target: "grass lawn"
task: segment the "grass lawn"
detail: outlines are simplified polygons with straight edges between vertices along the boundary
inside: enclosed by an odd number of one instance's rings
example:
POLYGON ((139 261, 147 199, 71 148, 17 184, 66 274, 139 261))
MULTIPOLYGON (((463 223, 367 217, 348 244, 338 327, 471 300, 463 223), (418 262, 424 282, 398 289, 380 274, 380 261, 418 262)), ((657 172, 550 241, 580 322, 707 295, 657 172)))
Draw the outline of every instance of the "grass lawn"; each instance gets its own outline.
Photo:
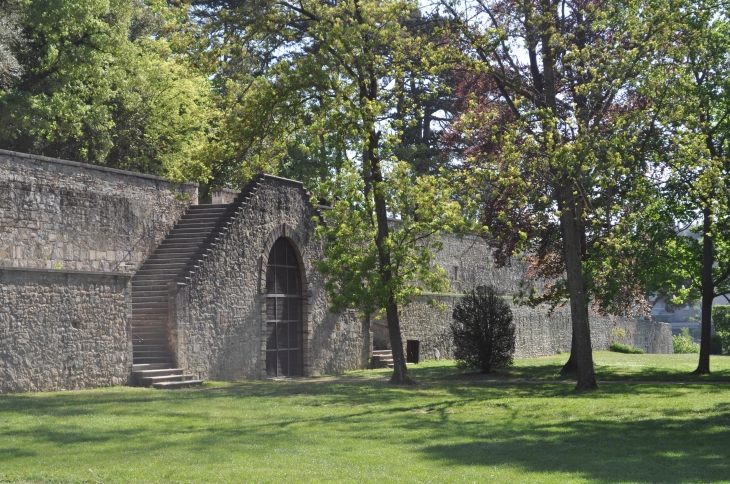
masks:
MULTIPOLYGON (((272 382, 208 383, 203 389, 172 391, 120 387, 85 391, 0 396, 0 482, 406 482, 730 482, 730 385, 605 383, 597 393, 573 393, 574 384, 548 381, 529 384, 508 378, 549 380, 566 356, 555 357, 517 361, 513 373, 501 375, 505 381, 494 382, 456 369, 449 362, 429 363, 411 369, 422 384, 412 388, 390 387, 382 370, 353 372, 343 378, 272 382)), ((692 359, 685 356, 629 355, 596 353, 599 379, 637 379, 645 372, 650 379, 669 378, 693 369, 692 359)), ((730 357, 714 357, 717 378, 728 378, 730 357)))
MULTIPOLYGON (((593 353, 597 380, 609 381, 654 381, 699 382, 730 382, 730 356, 711 356, 711 375, 690 375, 697 366, 698 354, 666 355, 646 355, 627 354, 605 351, 598 351, 593 353)), ((563 381, 567 378, 559 372, 568 358, 568 353, 546 357, 516 360, 512 367, 485 375, 457 369, 452 362, 430 361, 417 365, 409 366, 409 370, 417 380, 452 380, 456 379, 479 380, 546 380, 563 381)), ((382 378, 390 374, 389 369, 348 372, 347 377, 370 378, 382 378)))

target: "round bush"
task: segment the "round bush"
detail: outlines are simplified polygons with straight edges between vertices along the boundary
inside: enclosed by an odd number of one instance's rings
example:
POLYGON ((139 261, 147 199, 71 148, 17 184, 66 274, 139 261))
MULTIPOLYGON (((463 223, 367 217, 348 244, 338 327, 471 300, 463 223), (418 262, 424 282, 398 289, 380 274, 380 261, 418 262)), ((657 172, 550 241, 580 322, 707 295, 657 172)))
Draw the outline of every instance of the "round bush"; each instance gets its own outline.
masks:
POLYGON ((694 340, 690 334, 689 329, 685 327, 681 329, 681 334, 673 337, 674 354, 682 354, 699 353, 700 347, 694 340))
POLYGON ((496 294, 493 286, 478 286, 475 290, 465 295, 457 304, 453 312, 453 321, 451 325, 455 348, 454 356, 460 368, 467 368, 478 369, 483 373, 490 373, 492 369, 508 366, 512 364, 515 347, 515 326, 512 321, 513 317, 509 304, 496 294))

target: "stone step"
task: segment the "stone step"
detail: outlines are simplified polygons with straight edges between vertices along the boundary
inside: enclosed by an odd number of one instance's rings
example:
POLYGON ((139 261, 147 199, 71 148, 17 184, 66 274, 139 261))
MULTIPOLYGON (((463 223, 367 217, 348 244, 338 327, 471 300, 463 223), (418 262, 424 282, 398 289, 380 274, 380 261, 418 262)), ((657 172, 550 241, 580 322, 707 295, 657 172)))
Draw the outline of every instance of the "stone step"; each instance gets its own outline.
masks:
POLYGON ((225 226, 217 226, 213 228, 200 229, 194 228, 177 228, 172 230, 166 237, 172 240, 178 238, 182 238, 187 237, 192 239, 196 239, 202 237, 206 238, 212 235, 219 234, 225 230, 225 226))
POLYGON ((207 241, 202 243, 198 240, 185 240, 184 238, 168 239, 166 238, 158 247, 155 252, 171 249, 175 249, 180 250, 185 249, 185 250, 201 248, 206 247, 211 247, 215 241, 207 241))
POLYGON ((147 331, 141 331, 140 328, 136 328, 131 332, 135 334, 132 338, 133 347, 136 348, 140 345, 155 344, 168 344, 169 338, 169 333, 166 328, 151 328, 147 331))
POLYGON ((169 367, 164 364, 133 364, 132 369, 133 372, 137 371, 148 370, 169 369, 169 367))
POLYGON ((134 296, 138 293, 152 294, 156 295, 164 293, 167 294, 168 290, 167 283, 160 283, 154 284, 147 281, 135 281, 133 277, 132 282, 132 291, 134 296))
POLYGON ((133 352, 133 359, 135 360, 141 357, 168 357, 166 356, 169 352, 166 346, 161 346, 159 347, 149 347, 149 349, 140 350, 134 349, 133 352))
POLYGON ((180 375, 168 375, 160 376, 144 377, 139 379, 139 384, 142 386, 149 386, 155 383, 170 382, 191 381, 195 380, 195 375, 187 374, 180 375))
POLYGON ((143 378, 165 376, 180 376, 185 373, 183 369, 173 367, 169 363, 165 364, 156 364, 154 369, 150 369, 132 370, 132 379, 135 384, 139 384, 143 378))
POLYGON ((165 363, 169 365, 172 364, 172 358, 168 356, 162 356, 158 357, 143 357, 133 358, 133 364, 156 363, 165 363))
POLYGON ((141 340, 138 338, 133 338, 133 349, 142 348, 142 349, 149 348, 161 348, 165 350, 165 351, 169 351, 169 343, 167 335, 163 335, 152 337, 145 337, 141 335, 136 335, 142 338, 141 340))
POLYGON ((139 336, 143 338, 146 337, 141 333, 156 333, 164 331, 167 332, 167 324, 169 318, 166 318, 155 321, 133 320, 132 325, 132 332, 139 336))
POLYGON ((135 280, 134 282, 142 283, 147 282, 157 282, 161 285, 163 281, 166 282, 168 281, 171 282, 177 277, 180 272, 174 271, 175 272, 163 273, 147 273, 134 276, 135 280))
POLYGON ((155 302, 167 303, 168 296, 165 292, 165 294, 155 295, 150 296, 141 294, 133 296, 133 304, 142 303, 157 303, 155 302))
POLYGON ((204 253, 197 254, 193 253, 185 252, 180 254, 176 253, 170 254, 152 254, 147 260, 144 265, 147 266, 154 266, 162 264, 176 265, 177 264, 185 264, 189 262, 192 257, 201 257, 205 255, 204 253))
MULTIPOLYGON (((135 286, 133 283, 132 298, 133 303, 137 301, 137 298, 147 298, 151 301, 155 298, 164 298, 166 301, 169 296, 168 282, 165 281, 165 285, 151 291, 146 289, 148 286, 143 285, 135 286)), ((175 281, 168 281, 173 282, 175 281)))
POLYGON ((372 356, 392 356, 392 350, 375 350, 372 352, 372 356))
MULTIPOLYGON (((189 211, 184 214, 177 223, 185 223, 189 221, 196 221, 203 220, 207 221, 216 219, 216 217, 209 214, 213 212, 208 212, 197 210, 193 211, 189 211)), ((221 214, 226 211, 220 211, 221 214)))
POLYGON ((231 204, 198 204, 196 205, 192 205, 187 209, 194 212, 207 210, 212 209, 224 209, 228 208, 231 204))
POLYGON ((134 277, 136 281, 147 280, 151 276, 175 275, 181 271, 186 268, 187 264, 176 267, 170 267, 166 265, 154 266, 155 267, 145 266, 139 270, 135 273, 134 277))
POLYGON ((180 269, 184 267, 190 263, 190 257, 186 258, 166 259, 157 259, 149 260, 141 267, 139 271, 147 271, 155 269, 156 270, 167 268, 168 269, 174 269, 172 268, 180 269))
POLYGON ((193 228, 207 228, 214 227, 219 223, 219 218, 213 217, 208 217, 188 218, 182 217, 177 223, 174 228, 190 227, 193 228))
POLYGON ((145 301, 141 301, 137 300, 137 298, 133 296, 133 312, 138 310, 143 311, 148 309, 151 310, 156 310, 163 309, 167 310, 168 306, 168 297, 161 298, 157 299, 159 300, 149 299, 145 301))
POLYGON ((165 240, 171 243, 178 242, 188 244, 199 244, 213 238, 216 234, 211 234, 207 232, 202 233, 192 234, 180 233, 182 234, 176 234, 172 233, 167 235, 165 240))
POLYGON ((133 305, 133 314, 141 316, 144 315, 156 315, 161 314, 168 315, 168 305, 167 303, 155 305, 152 305, 148 302, 146 306, 133 305))
POLYGON ((202 386, 204 380, 185 380, 187 381, 167 382, 154 383, 151 387, 158 389, 176 389, 189 388, 193 387, 202 386))

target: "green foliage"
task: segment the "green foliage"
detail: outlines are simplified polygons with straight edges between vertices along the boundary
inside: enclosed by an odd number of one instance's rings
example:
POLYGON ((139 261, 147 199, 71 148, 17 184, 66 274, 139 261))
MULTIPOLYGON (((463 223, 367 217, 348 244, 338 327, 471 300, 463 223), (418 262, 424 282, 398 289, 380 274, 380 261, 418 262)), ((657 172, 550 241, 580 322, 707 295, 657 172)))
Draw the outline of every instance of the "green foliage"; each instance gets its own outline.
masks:
POLYGON ((164 35, 165 11, 161 2, 142 3, 138 0, 41 0, 23 3, 18 20, 28 38, 18 49, 18 59, 24 72, 0 93, 0 142, 4 148, 168 176, 177 179, 205 179, 208 175, 206 167, 200 162, 214 119, 209 100, 206 78, 192 73, 175 58, 164 35))
POLYGON ((323 185, 336 201, 331 210, 324 210, 325 223, 317 226, 316 237, 326 240, 325 258, 316 264, 317 269, 329 277, 325 286, 331 297, 331 309, 335 311, 345 308, 356 308, 368 313, 386 309, 392 296, 398 304, 406 304, 424 291, 446 292, 450 285, 444 269, 434 263, 434 254, 441 249, 440 234, 450 232, 461 223, 460 205, 452 200, 449 180, 430 176, 413 177, 409 165, 401 162, 391 166, 387 181, 386 202, 393 217, 389 238, 384 243, 391 257, 387 268, 381 268, 376 243, 377 226, 372 211, 373 202, 365 193, 363 179, 354 166, 345 166, 333 182, 323 185), (392 271, 392 279, 387 282, 382 278, 383 269, 392 271))
POLYGON ((614 327, 611 331, 611 338, 614 342, 619 341, 625 339, 627 335, 625 329, 620 327, 614 327))
POLYGON ((711 336, 710 354, 717 355, 723 355, 723 343, 722 338, 720 334, 715 334, 711 336))
POLYGON ((638 348, 634 348, 630 346, 624 344, 618 343, 610 343, 610 351, 629 354, 645 354, 645 350, 638 348))
POLYGON ((688 328, 682 328, 680 335, 674 335, 673 337, 674 354, 682 354, 699 353, 700 346, 695 342, 693 337, 691 336, 688 328))
POLYGON ((717 305, 712 307, 712 323, 718 336, 720 337, 722 346, 726 351, 730 351, 730 305, 717 305))
POLYGON ((712 323, 714 327, 717 332, 730 332, 730 305, 715 305, 712 309, 712 323))
POLYGON ((493 286, 479 286, 461 298, 454 308, 451 328, 454 344, 454 357, 459 368, 466 368, 477 369, 484 373, 489 373, 494 369, 507 367, 512 365, 515 348, 515 326, 510 305, 496 293, 493 286))

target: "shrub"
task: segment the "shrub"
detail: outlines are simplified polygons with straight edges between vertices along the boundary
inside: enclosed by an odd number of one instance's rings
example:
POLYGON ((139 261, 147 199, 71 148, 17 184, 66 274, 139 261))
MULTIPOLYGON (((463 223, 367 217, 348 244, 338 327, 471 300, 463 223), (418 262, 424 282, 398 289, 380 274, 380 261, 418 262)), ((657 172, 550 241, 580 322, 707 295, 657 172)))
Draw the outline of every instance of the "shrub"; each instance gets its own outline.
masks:
POLYGON ((718 333, 714 335, 711 335, 711 341, 710 354, 715 355, 722 355, 723 345, 721 337, 718 333))
POLYGON ((692 337, 689 332, 689 328, 681 328, 681 334, 673 337, 674 354, 680 354, 699 353, 699 346, 692 337))
POLYGON ((515 326, 512 321, 512 312, 508 303, 498 296, 492 286, 479 286, 474 290, 468 293, 458 302, 453 312, 453 321, 451 325, 455 348, 454 355, 460 368, 480 369, 482 373, 490 373, 491 369, 509 366, 513 363, 513 357, 515 349, 515 326))
POLYGON ((625 339, 627 335, 625 329, 623 328, 618 327, 614 327, 611 332, 611 337, 614 342, 616 342, 625 339))
POLYGON ((721 346, 723 350, 727 353, 730 353, 730 331, 726 332, 722 331, 718 331, 716 335, 717 336, 718 336, 721 342, 721 346))
POLYGON ((616 343, 612 343, 610 346, 610 351, 631 354, 645 354, 645 350, 638 348, 634 348, 630 346, 624 344, 616 343))
POLYGON ((716 331, 730 332, 730 305, 717 305, 712 307, 712 322, 714 326, 716 331))
POLYGON ((730 305, 717 305, 712 307, 712 322, 715 329, 721 340, 722 347, 726 350, 730 350, 730 305))

